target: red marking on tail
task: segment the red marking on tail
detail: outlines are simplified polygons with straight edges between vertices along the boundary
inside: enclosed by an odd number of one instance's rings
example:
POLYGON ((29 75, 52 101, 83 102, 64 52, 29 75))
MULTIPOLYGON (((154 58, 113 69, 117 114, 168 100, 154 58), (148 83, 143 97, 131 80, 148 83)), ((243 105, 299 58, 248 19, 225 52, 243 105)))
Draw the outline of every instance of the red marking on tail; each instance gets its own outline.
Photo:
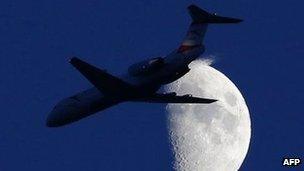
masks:
POLYGON ((200 47, 202 45, 182 45, 178 48, 178 52, 182 53, 186 51, 188 51, 197 47, 200 47))

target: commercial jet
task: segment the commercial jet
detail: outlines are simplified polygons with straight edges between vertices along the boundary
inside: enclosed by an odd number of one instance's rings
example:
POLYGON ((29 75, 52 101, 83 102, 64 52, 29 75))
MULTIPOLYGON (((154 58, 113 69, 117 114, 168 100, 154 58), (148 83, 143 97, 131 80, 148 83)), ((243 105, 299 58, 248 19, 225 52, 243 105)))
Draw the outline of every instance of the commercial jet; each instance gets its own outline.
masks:
POLYGON ((178 95, 174 92, 168 93, 157 93, 161 86, 172 82, 180 78, 190 71, 188 66, 191 62, 199 57, 204 51, 203 39, 209 24, 218 23, 240 23, 242 20, 234 18, 224 17, 209 13, 194 5, 191 5, 187 8, 192 19, 191 23, 185 37, 178 48, 174 50, 165 57, 157 57, 136 63, 130 66, 125 74, 119 77, 113 75, 88 63, 83 61, 76 57, 71 58, 70 62, 94 87, 78 93, 59 102, 53 109, 47 118, 46 125, 49 127, 57 127, 69 124, 123 102, 129 101, 134 102, 163 103, 184 103, 207 104, 218 101, 215 99, 210 99, 198 97, 194 97, 191 95, 178 95))

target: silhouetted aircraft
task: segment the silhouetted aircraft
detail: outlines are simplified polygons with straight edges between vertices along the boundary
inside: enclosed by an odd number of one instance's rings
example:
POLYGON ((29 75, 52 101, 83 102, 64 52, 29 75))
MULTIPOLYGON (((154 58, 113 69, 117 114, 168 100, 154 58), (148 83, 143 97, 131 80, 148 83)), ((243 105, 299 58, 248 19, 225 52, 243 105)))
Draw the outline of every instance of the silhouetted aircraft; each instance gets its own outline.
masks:
POLYGON ((67 98, 59 102, 53 109, 47 119, 47 126, 52 127, 59 127, 76 121, 117 104, 126 101, 140 102, 159 103, 211 103, 217 101, 214 99, 209 99, 197 97, 192 97, 192 95, 186 95, 178 96, 175 92, 163 94, 156 91, 163 85, 170 83, 178 79, 190 71, 188 65, 203 53, 205 49, 202 42, 209 23, 238 23, 243 20, 233 18, 223 17, 213 14, 207 12, 194 5, 190 5, 188 8, 192 21, 184 39, 179 47, 165 57, 159 57, 148 59, 130 66, 126 75, 119 77, 114 76, 75 57, 70 60, 71 64, 94 85, 94 87, 67 98))

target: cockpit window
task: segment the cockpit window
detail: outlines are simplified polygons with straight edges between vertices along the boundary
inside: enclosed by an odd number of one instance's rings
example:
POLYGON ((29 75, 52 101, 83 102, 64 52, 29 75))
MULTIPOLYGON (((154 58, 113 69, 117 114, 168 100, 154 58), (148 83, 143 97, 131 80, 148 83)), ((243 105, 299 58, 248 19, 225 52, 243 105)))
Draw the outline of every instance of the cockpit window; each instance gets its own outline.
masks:
POLYGON ((150 64, 148 65, 153 65, 155 63, 163 63, 163 58, 159 57, 151 59, 148 63, 150 64))
POLYGON ((153 59, 149 61, 149 63, 150 65, 158 61, 158 59, 153 59))

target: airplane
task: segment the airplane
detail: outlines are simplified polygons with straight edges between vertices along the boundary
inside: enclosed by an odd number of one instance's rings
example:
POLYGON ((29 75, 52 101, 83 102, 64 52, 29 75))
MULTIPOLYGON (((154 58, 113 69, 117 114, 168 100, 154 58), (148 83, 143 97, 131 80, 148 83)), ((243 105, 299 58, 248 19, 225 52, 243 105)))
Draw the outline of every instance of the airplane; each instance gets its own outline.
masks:
POLYGON ((112 75, 104 70, 98 68, 76 57, 71 58, 69 62, 91 83, 94 87, 78 93, 62 100, 56 105, 48 116, 46 122, 46 126, 51 127, 58 127, 66 125, 84 118, 118 104, 126 101, 137 102, 160 103, 183 103, 208 104, 218 101, 215 99, 211 99, 196 97, 189 95, 178 96, 175 92, 167 93, 157 93, 162 85, 168 84, 180 78, 190 71, 188 66, 191 62, 199 57, 205 50, 203 43, 203 39, 209 24, 218 23, 239 23, 243 20, 229 17, 224 17, 209 13, 200 8, 195 5, 191 5, 187 7, 192 20, 185 37, 178 48, 174 50, 165 57, 157 57, 141 61, 130 66, 125 74, 119 77, 112 75))

